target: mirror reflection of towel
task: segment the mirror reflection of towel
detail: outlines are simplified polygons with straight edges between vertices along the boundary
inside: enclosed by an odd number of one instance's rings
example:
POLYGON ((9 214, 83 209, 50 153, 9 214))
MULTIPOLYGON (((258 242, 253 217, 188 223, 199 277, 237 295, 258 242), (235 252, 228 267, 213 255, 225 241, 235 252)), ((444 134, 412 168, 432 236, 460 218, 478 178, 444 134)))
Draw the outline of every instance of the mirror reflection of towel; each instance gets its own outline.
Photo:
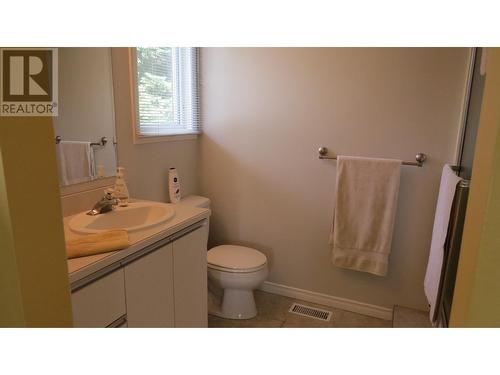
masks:
POLYGON ((68 185, 90 181, 96 176, 94 157, 94 152, 90 142, 62 141, 56 145, 56 151, 58 162, 60 185, 68 185))

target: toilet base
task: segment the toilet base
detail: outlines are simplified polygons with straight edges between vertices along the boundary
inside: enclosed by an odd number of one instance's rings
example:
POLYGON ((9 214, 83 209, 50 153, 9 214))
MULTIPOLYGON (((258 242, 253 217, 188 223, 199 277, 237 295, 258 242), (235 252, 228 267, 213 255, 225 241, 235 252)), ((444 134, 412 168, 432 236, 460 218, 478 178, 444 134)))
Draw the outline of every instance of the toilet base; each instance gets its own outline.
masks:
POLYGON ((241 320, 254 318, 257 314, 257 311, 254 298, 253 291, 251 290, 225 289, 222 299, 222 303, 218 306, 213 303, 209 303, 209 314, 226 319, 230 319, 241 320))
POLYGON ((208 266, 208 281, 209 289, 213 294, 213 298, 209 299, 209 313, 216 316, 228 319, 249 319, 253 318, 257 315, 257 311, 254 298, 253 290, 259 287, 267 277, 268 273, 267 265, 264 265, 262 268, 251 272, 230 272, 218 270, 208 266))

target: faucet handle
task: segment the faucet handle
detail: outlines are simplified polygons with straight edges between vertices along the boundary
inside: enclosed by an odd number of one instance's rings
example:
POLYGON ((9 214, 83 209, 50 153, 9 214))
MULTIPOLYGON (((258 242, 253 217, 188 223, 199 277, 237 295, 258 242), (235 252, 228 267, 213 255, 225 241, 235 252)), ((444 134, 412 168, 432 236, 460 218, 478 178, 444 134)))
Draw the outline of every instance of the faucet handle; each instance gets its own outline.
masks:
POLYGON ((115 207, 113 206, 118 206, 120 204, 120 200, 118 198, 115 194, 115 190, 110 188, 111 189, 106 189, 105 192, 104 196, 101 200, 107 202, 104 204, 108 204, 113 208, 115 207))
POLYGON ((115 206, 119 205, 120 201, 114 194, 114 189, 106 189, 104 192, 104 196, 94 205, 93 209, 88 212, 87 211, 87 215, 95 216, 96 215, 112 211, 115 207, 115 206))
POLYGON ((104 190, 104 198, 109 200, 116 199, 115 190, 111 188, 104 190))

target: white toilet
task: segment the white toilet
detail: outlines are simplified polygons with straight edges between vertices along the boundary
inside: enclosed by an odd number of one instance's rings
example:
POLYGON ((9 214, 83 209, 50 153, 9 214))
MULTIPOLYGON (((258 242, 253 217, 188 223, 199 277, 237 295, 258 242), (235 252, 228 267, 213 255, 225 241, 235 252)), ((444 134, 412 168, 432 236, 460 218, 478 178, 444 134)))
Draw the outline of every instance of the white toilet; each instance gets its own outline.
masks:
MULTIPOLYGON (((208 250, 207 257, 209 289, 209 303, 208 308, 210 314, 229 319, 249 319, 255 317, 257 313, 253 292, 257 288, 265 281, 268 275, 267 257, 256 249, 242 246, 230 245, 221 245, 208 250)), ((204 197, 196 196, 190 196, 180 201, 185 204, 191 204, 197 207, 210 208, 210 200, 204 197)))
POLYGON ((254 299, 253 290, 259 287, 266 279, 268 275, 267 260, 266 256, 257 250, 247 247, 231 245, 223 245, 212 248, 208 252, 207 257, 209 282, 211 287, 216 289, 211 291, 219 296, 219 306, 209 306, 209 313, 225 318, 232 319, 249 319, 255 317, 257 313, 254 299))

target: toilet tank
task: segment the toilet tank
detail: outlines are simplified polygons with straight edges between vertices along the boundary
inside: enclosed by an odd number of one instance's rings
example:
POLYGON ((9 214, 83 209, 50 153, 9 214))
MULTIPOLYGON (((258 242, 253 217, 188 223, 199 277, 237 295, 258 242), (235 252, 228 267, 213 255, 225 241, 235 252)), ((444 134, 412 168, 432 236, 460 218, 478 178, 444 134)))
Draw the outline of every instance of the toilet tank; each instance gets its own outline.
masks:
POLYGON ((195 207, 204 208, 210 209, 210 199, 209 199, 205 197, 195 195, 191 195, 181 199, 181 201, 177 204, 185 204, 190 205, 195 207))

